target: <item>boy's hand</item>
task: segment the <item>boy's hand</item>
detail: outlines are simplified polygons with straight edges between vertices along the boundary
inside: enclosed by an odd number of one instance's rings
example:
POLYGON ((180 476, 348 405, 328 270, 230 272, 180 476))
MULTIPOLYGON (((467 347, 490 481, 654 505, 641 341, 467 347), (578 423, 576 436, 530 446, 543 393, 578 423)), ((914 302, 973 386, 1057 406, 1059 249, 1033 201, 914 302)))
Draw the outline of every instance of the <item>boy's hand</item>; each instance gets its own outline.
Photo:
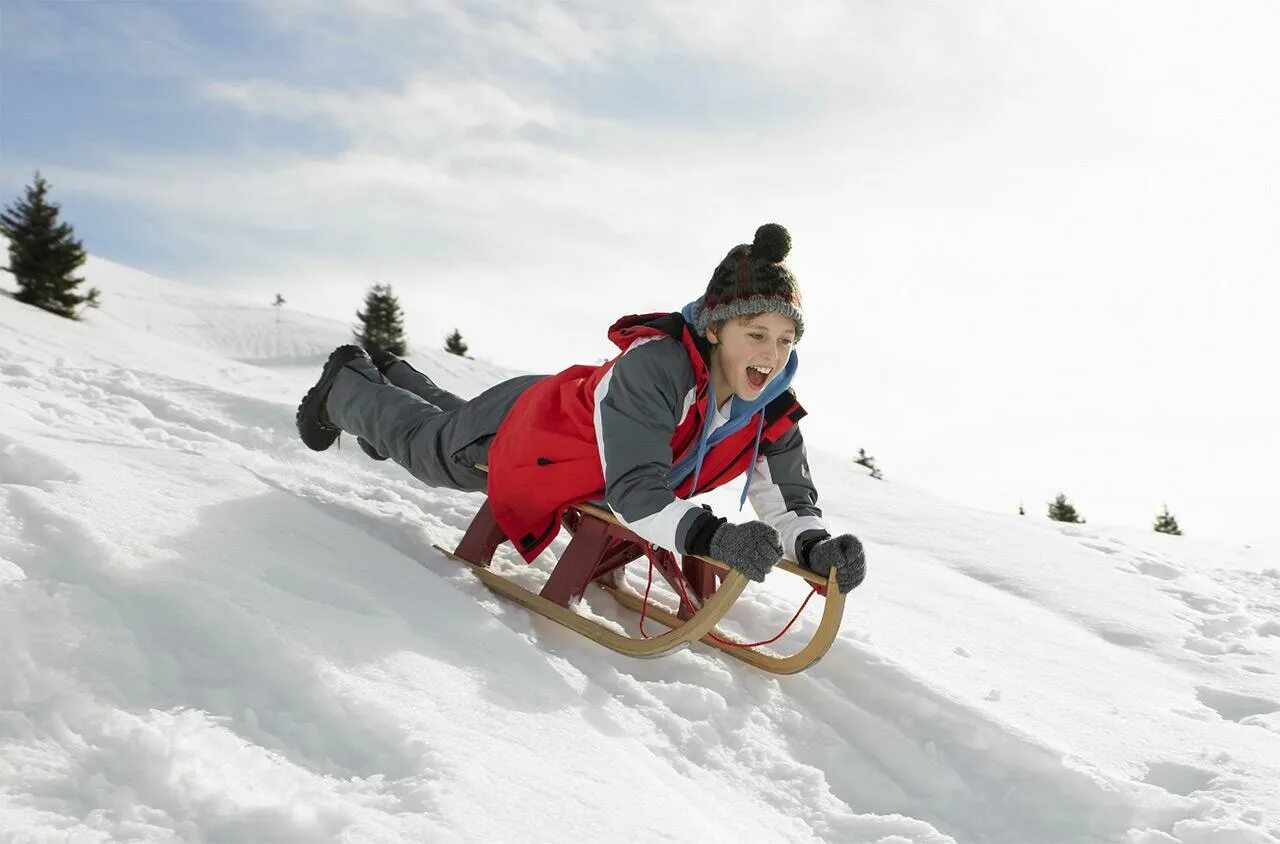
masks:
POLYGON ((783 551, 779 534, 774 528, 759 520, 741 524, 726 523, 717 528, 709 543, 710 556, 722 561, 734 569, 741 572, 752 581, 761 582, 782 557, 783 551))
POLYGON ((850 534, 820 540, 808 550, 807 567, 812 571, 826 577, 834 566, 837 573, 837 582, 841 593, 848 593, 858 586, 865 577, 865 557, 862 545, 856 537, 850 534))

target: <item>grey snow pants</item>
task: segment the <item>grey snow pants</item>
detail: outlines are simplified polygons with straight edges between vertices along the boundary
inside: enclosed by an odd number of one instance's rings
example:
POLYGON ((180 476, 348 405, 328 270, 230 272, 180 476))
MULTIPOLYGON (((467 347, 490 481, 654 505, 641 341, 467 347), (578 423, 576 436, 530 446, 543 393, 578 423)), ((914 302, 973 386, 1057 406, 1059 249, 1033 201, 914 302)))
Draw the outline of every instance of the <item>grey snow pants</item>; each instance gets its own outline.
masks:
POLYGON ((522 376, 499 383, 467 401, 437 386, 432 380, 401 359, 380 373, 370 360, 362 358, 347 365, 339 373, 327 399, 326 409, 331 422, 347 432, 362 437, 382 454, 388 456, 428 486, 480 492, 487 488, 487 474, 475 466, 487 463, 489 447, 502 421, 525 389, 547 375, 522 376))

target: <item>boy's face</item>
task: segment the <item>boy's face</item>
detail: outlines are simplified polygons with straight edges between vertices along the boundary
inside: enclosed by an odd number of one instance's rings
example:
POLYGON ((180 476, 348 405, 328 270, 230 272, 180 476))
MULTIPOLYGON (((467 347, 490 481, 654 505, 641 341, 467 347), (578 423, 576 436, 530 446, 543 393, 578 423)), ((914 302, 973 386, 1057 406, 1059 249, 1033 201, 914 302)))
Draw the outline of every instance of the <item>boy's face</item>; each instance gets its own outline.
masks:
POLYGON ((745 400, 753 400, 759 397, 765 386, 782 372, 788 362, 795 340, 795 323, 789 318, 773 311, 745 319, 730 319, 717 333, 714 328, 707 328, 707 339, 713 344, 712 375, 718 398, 725 399, 730 391, 745 400))

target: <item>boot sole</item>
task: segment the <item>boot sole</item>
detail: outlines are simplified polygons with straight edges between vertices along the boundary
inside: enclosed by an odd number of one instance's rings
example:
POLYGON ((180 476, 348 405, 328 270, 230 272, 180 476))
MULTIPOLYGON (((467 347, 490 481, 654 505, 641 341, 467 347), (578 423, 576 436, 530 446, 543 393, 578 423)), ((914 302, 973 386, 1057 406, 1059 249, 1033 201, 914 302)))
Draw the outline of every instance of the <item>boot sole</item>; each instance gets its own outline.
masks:
POLYGON ((320 379, 305 395, 299 405, 294 419, 301 439, 308 448, 317 451, 327 450, 341 435, 341 429, 326 426, 318 422, 320 408, 315 406, 326 400, 339 371, 350 362, 360 357, 364 353, 355 346, 342 346, 335 350, 327 360, 320 379), (309 438, 303 426, 303 415, 312 411, 316 422, 309 438))

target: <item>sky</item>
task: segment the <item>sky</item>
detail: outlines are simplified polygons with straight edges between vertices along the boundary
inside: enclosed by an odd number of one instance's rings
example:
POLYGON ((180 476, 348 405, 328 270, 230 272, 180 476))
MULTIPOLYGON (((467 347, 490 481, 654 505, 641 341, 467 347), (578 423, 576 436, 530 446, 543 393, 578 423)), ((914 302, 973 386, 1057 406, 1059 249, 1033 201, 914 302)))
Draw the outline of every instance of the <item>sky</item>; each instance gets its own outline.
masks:
POLYGON ((1280 57, 1271 47, 1280 12, 1274 4, 1161 2, 800 3, 469 3, 350 0, 251 2, 0 2, 0 197, 15 197, 38 169, 91 253, 168 277, 268 301, 279 291, 295 309, 352 320, 370 283, 391 283, 404 305, 410 342, 434 347, 456 326, 476 356, 537 373, 610 356, 605 329, 621 314, 674 310, 700 294, 719 259, 766 221, 788 226, 807 319, 797 386, 807 436, 831 451, 871 452, 886 475, 979 508, 1040 513, 1062 491, 1090 523, 1146 526, 1166 503, 1188 533, 1246 543, 1280 538, 1273 481, 1280 469, 1280 401, 1276 397, 1280 193, 1280 57))

